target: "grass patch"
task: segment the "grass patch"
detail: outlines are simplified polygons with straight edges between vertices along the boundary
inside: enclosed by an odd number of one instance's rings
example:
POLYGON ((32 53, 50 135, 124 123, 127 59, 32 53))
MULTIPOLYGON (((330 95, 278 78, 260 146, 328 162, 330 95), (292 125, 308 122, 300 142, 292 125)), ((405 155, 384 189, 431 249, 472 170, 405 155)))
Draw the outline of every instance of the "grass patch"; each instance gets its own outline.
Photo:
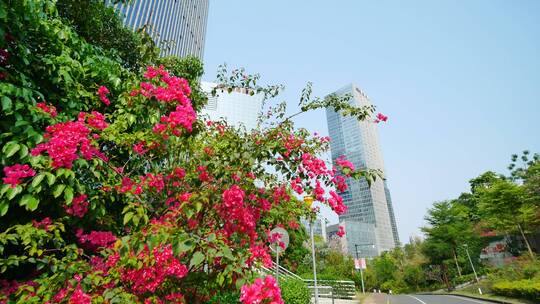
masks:
POLYGON ((452 293, 450 294, 471 296, 488 300, 500 300, 508 302, 514 304, 534 304, 536 303, 528 300, 521 299, 511 298, 485 293, 482 295, 478 294, 478 292, 472 292, 461 290, 459 291, 450 292, 452 293))
POLYGON ((371 294, 372 293, 367 293, 363 294, 362 292, 357 292, 356 295, 355 300, 356 298, 359 302, 360 303, 364 303, 364 302, 371 294))

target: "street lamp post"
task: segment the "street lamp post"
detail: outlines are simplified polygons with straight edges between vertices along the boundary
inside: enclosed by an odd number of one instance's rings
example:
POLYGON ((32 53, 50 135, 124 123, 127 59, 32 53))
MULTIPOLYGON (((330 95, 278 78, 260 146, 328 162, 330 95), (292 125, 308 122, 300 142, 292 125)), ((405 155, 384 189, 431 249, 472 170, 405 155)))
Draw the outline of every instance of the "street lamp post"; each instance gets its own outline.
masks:
MULTIPOLYGON (((480 284, 479 283, 479 280, 476 272, 471 258, 468 249, 468 245, 466 244, 464 244, 464 247, 466 251, 467 256, 472 268, 477 284, 480 284)), ((482 296, 482 291, 479 285, 478 290, 480 295, 481 294, 482 296)))
MULTIPOLYGON (((317 283, 316 262, 315 250, 314 237, 314 220, 310 218, 310 235, 312 254, 313 275, 314 277, 314 296, 315 304, 318 304, 318 290, 317 283)), ((310 208, 313 202, 313 198, 310 196, 306 196, 304 197, 304 201, 310 208)))
MULTIPOLYGON (((370 246, 374 247, 374 244, 355 244, 355 248, 356 256, 357 260, 359 260, 359 254, 358 247, 361 246, 370 246)), ((363 272, 362 265, 360 265, 361 282, 362 292, 364 295, 365 291, 363 275, 363 272)))

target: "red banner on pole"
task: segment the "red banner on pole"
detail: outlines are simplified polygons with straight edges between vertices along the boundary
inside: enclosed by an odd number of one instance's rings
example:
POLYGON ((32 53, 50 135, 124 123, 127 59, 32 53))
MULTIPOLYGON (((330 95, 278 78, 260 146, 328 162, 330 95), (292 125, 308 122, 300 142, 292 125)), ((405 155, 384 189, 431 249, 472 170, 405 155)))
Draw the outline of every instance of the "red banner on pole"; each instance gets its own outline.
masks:
POLYGON ((357 258, 359 259, 354 259, 355 269, 359 270, 360 269, 366 269, 366 259, 364 258, 357 258))

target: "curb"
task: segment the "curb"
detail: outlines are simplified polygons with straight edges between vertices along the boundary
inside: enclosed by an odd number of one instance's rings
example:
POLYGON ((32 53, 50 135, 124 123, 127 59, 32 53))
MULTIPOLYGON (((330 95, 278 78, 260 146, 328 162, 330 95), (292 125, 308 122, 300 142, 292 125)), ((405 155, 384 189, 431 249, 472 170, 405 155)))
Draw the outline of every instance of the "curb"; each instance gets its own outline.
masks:
POLYGON ((460 294, 444 293, 421 293, 419 294, 432 295, 440 295, 455 296, 473 299, 478 300, 480 300, 488 302, 506 304, 513 304, 513 303, 502 300, 494 299, 489 299, 467 295, 460 294))

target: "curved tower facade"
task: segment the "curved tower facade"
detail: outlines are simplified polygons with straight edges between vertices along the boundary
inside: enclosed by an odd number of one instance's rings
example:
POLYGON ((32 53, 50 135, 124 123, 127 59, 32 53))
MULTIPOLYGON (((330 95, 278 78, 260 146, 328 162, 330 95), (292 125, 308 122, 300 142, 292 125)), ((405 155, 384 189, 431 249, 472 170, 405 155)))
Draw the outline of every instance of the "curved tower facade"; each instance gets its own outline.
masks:
POLYGON ((204 52, 204 48, 208 15, 209 0, 134 0, 127 3, 114 3, 114 1, 107 0, 108 4, 113 6, 120 15, 125 24, 135 30, 147 25, 148 32, 156 44, 160 47, 162 56, 174 55, 180 57, 191 55, 202 59, 204 52))
MULTIPOLYGON (((383 160, 378 137, 377 125, 371 121, 359 121, 353 117, 341 115, 332 108, 327 108, 326 112, 329 134, 331 139, 331 153, 333 161, 343 155, 358 168, 380 169, 383 173, 383 179, 378 178, 370 187, 366 180, 347 180, 348 188, 342 195, 344 202, 348 207, 348 212, 340 217, 340 222, 345 222, 347 226, 346 231, 352 232, 346 234, 349 254, 355 255, 354 249, 356 244, 363 246, 367 244, 372 244, 376 247, 368 246, 371 250, 364 250, 372 256, 384 251, 390 250, 399 244, 399 239, 389 190, 387 186, 383 160), (354 231, 368 231, 364 229, 353 229, 354 223, 363 228, 366 224, 373 225, 373 232, 361 234, 354 231)), ((353 84, 349 84, 334 93, 340 95, 350 94, 352 97, 349 101, 351 105, 358 106, 372 105, 369 98, 361 89, 353 84)))

